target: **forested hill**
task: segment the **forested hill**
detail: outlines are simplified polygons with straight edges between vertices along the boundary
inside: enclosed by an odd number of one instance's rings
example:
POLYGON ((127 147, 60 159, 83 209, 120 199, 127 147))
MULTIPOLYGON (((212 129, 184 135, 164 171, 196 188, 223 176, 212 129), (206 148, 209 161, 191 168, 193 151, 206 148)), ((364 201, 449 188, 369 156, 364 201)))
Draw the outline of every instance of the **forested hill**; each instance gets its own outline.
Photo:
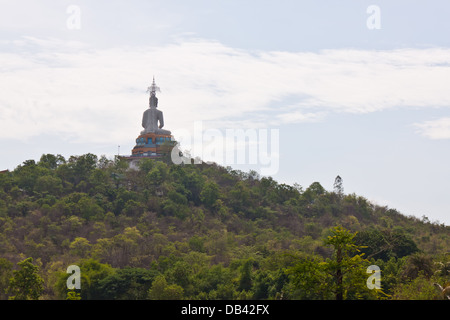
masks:
POLYGON ((335 190, 326 190, 317 182, 307 186, 281 184, 269 177, 259 177, 256 172, 242 172, 212 164, 175 165, 168 162, 146 159, 141 162, 139 170, 129 170, 126 160, 110 160, 90 154, 65 158, 59 155, 45 154, 38 161, 28 160, 13 170, 0 173, 0 299, 16 298, 63 299, 68 297, 86 299, 335 299, 340 289, 344 299, 406 299, 410 298, 439 299, 439 293, 433 286, 434 282, 442 284, 450 280, 450 227, 404 215, 393 209, 372 204, 362 196, 343 193, 342 181, 337 180, 335 190), (331 239, 345 234, 347 242, 360 249, 349 255, 350 263, 358 258, 361 266, 378 265, 382 271, 382 291, 366 289, 366 279, 348 272, 336 290, 323 290, 323 282, 328 282, 328 289, 334 280, 326 266, 332 266, 336 245, 331 239), (82 290, 68 292, 66 268, 71 265, 79 265, 81 270, 82 290), (36 288, 34 295, 23 292, 20 282, 20 270, 35 270, 36 288), (321 266, 316 273, 308 272, 308 266, 321 266))

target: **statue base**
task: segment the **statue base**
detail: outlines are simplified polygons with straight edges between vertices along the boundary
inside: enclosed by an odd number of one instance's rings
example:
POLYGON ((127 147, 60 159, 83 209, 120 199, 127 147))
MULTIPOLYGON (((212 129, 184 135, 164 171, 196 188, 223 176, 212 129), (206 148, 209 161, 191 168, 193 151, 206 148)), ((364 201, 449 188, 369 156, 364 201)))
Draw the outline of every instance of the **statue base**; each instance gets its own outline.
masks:
POLYGON ((159 157, 169 153, 172 149, 176 142, 172 140, 173 137, 169 134, 145 133, 138 136, 136 140, 136 146, 132 149, 132 153, 131 157, 159 157))

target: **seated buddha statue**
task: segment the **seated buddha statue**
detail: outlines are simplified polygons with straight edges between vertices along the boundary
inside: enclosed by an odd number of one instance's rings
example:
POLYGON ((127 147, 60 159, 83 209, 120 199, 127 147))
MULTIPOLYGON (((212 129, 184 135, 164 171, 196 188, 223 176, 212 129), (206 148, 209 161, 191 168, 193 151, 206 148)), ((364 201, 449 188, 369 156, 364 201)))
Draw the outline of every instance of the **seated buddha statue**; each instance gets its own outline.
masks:
POLYGON ((140 134, 152 133, 161 134, 165 134, 170 135, 171 131, 162 129, 164 125, 163 112, 157 109, 158 102, 158 98, 156 97, 155 90, 152 90, 149 100, 149 108, 143 114, 142 121, 142 125, 144 129, 140 134))

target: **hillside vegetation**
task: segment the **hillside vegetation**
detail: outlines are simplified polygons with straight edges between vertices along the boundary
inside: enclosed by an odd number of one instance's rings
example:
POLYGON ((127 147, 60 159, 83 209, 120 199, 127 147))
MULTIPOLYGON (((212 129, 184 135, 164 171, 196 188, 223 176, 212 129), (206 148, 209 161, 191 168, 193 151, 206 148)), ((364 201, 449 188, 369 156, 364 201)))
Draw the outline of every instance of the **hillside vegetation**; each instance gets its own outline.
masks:
POLYGON ((281 184, 269 177, 261 177, 253 170, 247 173, 211 164, 174 165, 166 161, 142 160, 139 170, 129 170, 127 162, 120 159, 110 160, 90 154, 65 158, 59 155, 44 154, 38 162, 29 159, 12 171, 0 173, 0 299, 303 299, 443 299, 433 283, 445 284, 450 278, 450 227, 423 219, 403 215, 394 209, 376 205, 355 194, 344 194, 342 178, 337 177, 334 190, 326 190, 317 182, 307 186, 281 184), (75 264, 81 269, 81 290, 68 290, 66 268, 75 264), (368 265, 377 265, 381 271, 381 289, 369 289, 366 284, 368 265))

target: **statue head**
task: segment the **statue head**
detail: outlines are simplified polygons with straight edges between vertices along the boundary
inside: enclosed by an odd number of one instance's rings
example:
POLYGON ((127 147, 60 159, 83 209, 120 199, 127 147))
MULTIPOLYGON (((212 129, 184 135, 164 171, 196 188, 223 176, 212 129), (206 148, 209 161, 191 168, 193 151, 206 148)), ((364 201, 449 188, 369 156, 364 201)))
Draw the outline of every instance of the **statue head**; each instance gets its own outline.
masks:
POLYGON ((157 108, 158 101, 158 97, 157 99, 156 95, 152 94, 150 97, 149 101, 150 107, 151 108, 157 108))
POLYGON ((160 91, 159 87, 156 86, 154 77, 153 76, 153 81, 151 86, 147 88, 147 92, 151 93, 150 94, 149 103, 149 107, 152 108, 156 108, 158 103, 158 99, 156 96, 156 91, 160 91))

